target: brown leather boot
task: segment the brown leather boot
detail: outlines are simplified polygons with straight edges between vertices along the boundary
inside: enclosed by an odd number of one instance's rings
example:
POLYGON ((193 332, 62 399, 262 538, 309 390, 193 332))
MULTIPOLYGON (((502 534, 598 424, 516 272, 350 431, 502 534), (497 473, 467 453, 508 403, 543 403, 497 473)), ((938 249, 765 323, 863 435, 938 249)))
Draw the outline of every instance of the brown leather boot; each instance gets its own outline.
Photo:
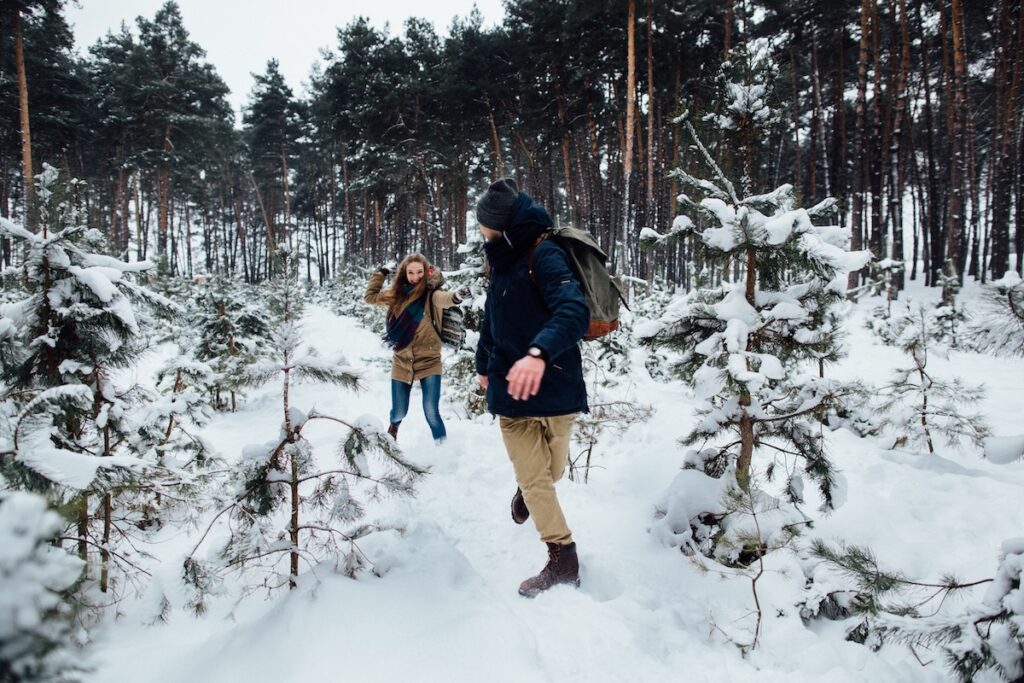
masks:
POLYGON ((538 575, 524 581, 519 588, 519 594, 525 597, 532 598, 558 584, 570 584, 576 587, 580 586, 578 557, 575 543, 561 545, 547 542, 549 557, 548 563, 538 575))
POLYGON ((511 502, 511 515, 514 522, 520 525, 526 522, 529 518, 530 514, 525 502, 521 489, 518 488, 511 502))
POLYGON ((388 429, 387 432, 397 443, 397 435, 400 423, 391 423, 388 429))

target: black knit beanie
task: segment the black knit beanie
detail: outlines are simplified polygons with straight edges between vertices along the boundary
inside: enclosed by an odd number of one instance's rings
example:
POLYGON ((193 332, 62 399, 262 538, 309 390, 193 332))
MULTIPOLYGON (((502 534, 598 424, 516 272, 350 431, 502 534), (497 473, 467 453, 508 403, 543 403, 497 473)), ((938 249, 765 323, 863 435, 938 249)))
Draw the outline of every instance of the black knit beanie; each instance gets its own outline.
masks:
POLYGON ((511 208, 519 193, 517 185, 512 178, 503 178, 492 183, 477 202, 476 215, 478 223, 495 230, 504 231, 509 227, 511 216, 511 208))

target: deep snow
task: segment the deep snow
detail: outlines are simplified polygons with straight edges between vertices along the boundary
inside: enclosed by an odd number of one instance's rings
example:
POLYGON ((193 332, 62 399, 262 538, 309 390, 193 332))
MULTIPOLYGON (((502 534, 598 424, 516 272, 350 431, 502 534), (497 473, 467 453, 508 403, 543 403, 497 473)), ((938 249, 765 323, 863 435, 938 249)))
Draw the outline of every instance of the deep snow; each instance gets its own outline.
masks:
MULTIPOLYGON (((763 681, 949 681, 937 652, 919 651, 924 667, 903 647, 887 646, 878 652, 843 640, 845 624, 825 621, 803 626, 796 608, 804 583, 798 556, 782 550, 765 559, 770 571, 758 584, 765 615, 761 646, 745 658, 731 641, 748 643, 754 626, 750 581, 727 570, 708 572, 649 533, 656 501, 679 471, 684 451, 675 441, 692 426, 694 399, 682 383, 654 383, 645 373, 638 349, 630 393, 656 409, 653 419, 600 442, 589 484, 559 483, 559 495, 578 544, 583 567, 581 589, 557 588, 532 601, 517 596, 518 583, 542 567, 546 553, 530 523, 518 528, 509 517, 508 502, 516 487, 496 423, 489 415, 467 422, 442 403, 450 440, 435 448, 420 410, 418 386, 399 443, 413 459, 432 468, 417 497, 374 504, 369 517, 403 522, 407 533, 386 532, 362 543, 384 577, 366 573, 354 581, 317 568, 306 572, 297 590, 219 599, 203 619, 175 609, 166 623, 146 626, 153 618, 152 599, 127 600, 96 643, 92 681, 242 682, 319 681, 763 681)), ((831 454, 845 481, 845 502, 828 518, 812 511, 818 523, 805 535, 871 546, 883 564, 925 581, 951 572, 968 581, 993 576, 1001 541, 1024 534, 1024 462, 991 463, 969 448, 924 455, 882 449, 884 444, 841 430, 830 434, 831 454)), ((305 318, 305 338, 327 358, 341 352, 365 374, 365 390, 358 395, 310 385, 296 388, 293 405, 353 419, 368 413, 386 419, 389 399, 387 354, 373 333, 313 305, 305 318)), ((1024 433, 1020 417, 1024 362, 953 351, 948 360, 934 359, 936 373, 985 383, 989 395, 981 408, 998 437, 1024 433)), ((274 437, 279 423, 280 399, 271 386, 247 396, 238 413, 218 415, 204 433, 229 462, 238 458, 244 446, 274 437)), ((901 359, 899 350, 880 345, 861 324, 873 301, 851 308, 848 330, 851 355, 831 373, 880 383, 901 359)), ((194 537, 180 532, 151 548, 164 561, 158 575, 167 587, 194 537)), ((319 458, 332 458, 337 431, 313 424, 308 431, 319 458)), ((980 601, 984 586, 969 597, 980 601)))

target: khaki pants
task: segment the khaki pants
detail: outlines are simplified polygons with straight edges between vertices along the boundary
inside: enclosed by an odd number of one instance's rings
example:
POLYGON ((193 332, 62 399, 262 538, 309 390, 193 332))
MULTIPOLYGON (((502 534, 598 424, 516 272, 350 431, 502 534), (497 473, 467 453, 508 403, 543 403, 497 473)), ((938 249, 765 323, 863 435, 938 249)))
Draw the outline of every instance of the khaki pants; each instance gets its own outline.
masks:
POLYGON ((576 413, 551 417, 540 417, 500 418, 500 426, 508 454, 513 466, 517 482, 522 491, 528 509, 542 540, 547 543, 567 544, 572 542, 572 535, 557 499, 554 485, 563 475, 567 464, 573 424, 576 413))

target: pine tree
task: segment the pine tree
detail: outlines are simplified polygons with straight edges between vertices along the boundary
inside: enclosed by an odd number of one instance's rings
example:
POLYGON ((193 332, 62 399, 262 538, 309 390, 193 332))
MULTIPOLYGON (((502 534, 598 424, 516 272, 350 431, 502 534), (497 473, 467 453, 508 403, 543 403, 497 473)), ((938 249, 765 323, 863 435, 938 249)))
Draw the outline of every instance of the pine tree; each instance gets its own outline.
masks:
POLYGON ((930 454, 935 452, 934 439, 941 435, 949 446, 967 440, 981 448, 988 431, 981 414, 969 411, 968 407, 977 404, 985 396, 982 387, 969 386, 958 378, 948 381, 934 377, 928 368, 929 355, 941 328, 938 314, 919 304, 894 321, 892 333, 896 343, 912 360, 911 366, 896 369, 891 381, 878 389, 882 399, 876 410, 882 416, 881 429, 893 433, 892 447, 920 448, 926 446, 930 454))
POLYGON ((9 491, 0 495, 0 582, 3 586, 0 596, 0 680, 15 683, 76 681, 83 671, 81 656, 74 647, 74 610, 61 596, 77 581, 83 570, 83 562, 53 546, 61 533, 63 523, 59 515, 47 507, 46 499, 36 494, 9 491))
POLYGON ((267 63, 266 72, 257 76, 243 117, 244 133, 250 156, 251 180, 263 220, 269 249, 278 242, 285 241, 294 249, 293 232, 290 225, 293 199, 293 191, 289 183, 289 169, 296 166, 297 141, 302 132, 299 118, 300 108, 279 70, 278 61, 272 59, 267 63))
POLYGON ((466 340, 462 348, 445 360, 445 371, 443 375, 446 385, 445 394, 449 402, 462 407, 470 417, 483 415, 487 409, 485 392, 481 389, 477 376, 474 350, 480 329, 486 297, 487 282, 483 249, 483 239, 478 230, 467 235, 467 241, 459 246, 457 250, 463 260, 459 269, 446 274, 449 286, 459 290, 468 289, 468 295, 462 305, 464 316, 464 326, 467 332, 466 340))
MULTIPOLYGON (((657 245, 692 236, 705 261, 738 264, 742 279, 711 289, 698 289, 672 303, 657 320, 638 327, 637 334, 644 343, 676 349, 683 353, 680 369, 705 404, 699 409, 700 421, 684 441, 689 445, 718 441, 718 458, 734 466, 740 488, 748 489, 754 450, 769 448, 799 457, 806 475, 817 482, 826 509, 831 508, 834 473, 814 418, 841 398, 842 386, 807 371, 809 362, 820 365, 840 357, 839 321, 833 309, 843 298, 842 274, 862 267, 870 257, 867 252, 848 252, 849 232, 838 226, 817 226, 811 221, 829 212, 835 203, 830 199, 808 210, 795 207, 792 185, 784 185, 767 194, 741 197, 699 140, 689 120, 684 123, 714 175, 714 180, 700 179, 680 170, 675 173, 685 186, 707 196, 697 202, 684 194, 679 198, 692 215, 712 226, 702 229, 687 214, 676 217, 671 234, 663 236, 651 230, 642 231, 641 240, 648 245, 657 245)), ((797 474, 793 472, 787 487, 792 500, 797 500, 797 474)))
POLYGON ((807 584, 807 596, 800 606, 805 621, 821 617, 844 619, 854 616, 860 617, 859 623, 848 631, 847 639, 871 645, 875 650, 888 642, 941 649, 950 670, 964 683, 980 680, 1020 681, 1024 675, 1024 606, 1021 580, 1024 569, 1024 539, 1005 540, 999 552, 999 565, 994 578, 965 582, 950 574, 937 581, 914 580, 902 572, 883 568, 870 549, 857 546, 833 547, 819 540, 811 547, 811 555, 821 561, 813 568, 807 584), (946 599, 953 593, 964 593, 984 584, 990 584, 982 601, 957 607, 955 601, 946 599))
POLYGON ((142 517, 138 524, 142 528, 164 524, 169 515, 183 516, 185 521, 194 523, 203 509, 204 499, 217 474, 212 468, 223 461, 199 431, 210 421, 211 388, 215 381, 214 372, 208 365, 194 360, 187 354, 177 354, 164 363, 156 375, 157 384, 155 396, 146 395, 147 404, 134 422, 134 433, 130 436, 131 449, 151 465, 150 477, 158 486, 138 494, 134 507, 142 517))
POLYGON ((304 300, 296 278, 294 258, 283 244, 279 249, 280 265, 271 296, 275 317, 275 357, 257 363, 249 370, 249 384, 262 385, 276 380, 281 382, 282 423, 279 435, 275 440, 245 448, 234 482, 235 492, 214 519, 228 514, 231 532, 211 562, 197 559, 196 553, 207 537, 205 533, 184 563, 184 580, 197 592, 191 606, 198 611, 205 609, 205 596, 215 591, 223 573, 257 567, 264 569, 262 584, 272 588, 297 585, 301 559, 311 566, 330 559, 337 570, 352 576, 369 562, 357 545, 357 540, 384 527, 374 522, 347 528, 365 517, 365 505, 356 498, 360 484, 367 484, 371 499, 384 493, 412 495, 415 483, 427 471, 404 459, 396 444, 373 418, 363 417, 353 422, 313 411, 306 413, 294 406, 291 391, 294 382, 305 380, 358 390, 360 375, 343 361, 327 362, 302 344, 301 321, 304 300), (302 431, 317 419, 344 427, 347 433, 339 445, 340 466, 329 470, 317 467, 311 445, 302 431), (386 468, 382 473, 372 473, 366 456, 377 453, 386 468), (280 566, 288 558, 287 572, 280 566))
POLYGON ((1015 271, 1008 271, 1004 277, 991 283, 984 288, 978 308, 971 313, 965 335, 968 348, 980 352, 1009 357, 1024 357, 1024 282, 1015 271))
POLYGON ((190 339, 185 350, 198 362, 208 364, 213 373, 209 386, 213 404, 219 410, 236 410, 239 391, 243 389, 248 368, 268 354, 272 334, 270 320, 265 310, 258 304, 251 288, 228 278, 214 278, 199 288, 196 297, 197 317, 195 339, 190 339))
POLYGON ((115 381, 115 371, 130 366, 143 350, 144 336, 131 300, 161 302, 160 298, 132 282, 133 274, 152 267, 149 262, 127 263, 96 252, 102 245, 101 235, 77 224, 78 217, 65 197, 69 183, 61 182, 57 170, 45 164, 36 189, 40 232, 35 234, 0 218, 0 231, 25 245, 26 258, 17 271, 24 298, 1 309, 10 331, 5 338, 5 402, 14 408, 0 425, 4 456, 0 460, 0 475, 10 486, 46 493, 75 517, 77 549, 83 559, 90 558, 90 547, 98 550, 99 587, 104 593, 111 588, 113 566, 136 568, 135 563, 117 551, 119 541, 133 534, 131 498, 142 487, 150 486, 144 461, 131 448, 135 427, 132 417, 145 401, 138 387, 124 387, 115 381))

